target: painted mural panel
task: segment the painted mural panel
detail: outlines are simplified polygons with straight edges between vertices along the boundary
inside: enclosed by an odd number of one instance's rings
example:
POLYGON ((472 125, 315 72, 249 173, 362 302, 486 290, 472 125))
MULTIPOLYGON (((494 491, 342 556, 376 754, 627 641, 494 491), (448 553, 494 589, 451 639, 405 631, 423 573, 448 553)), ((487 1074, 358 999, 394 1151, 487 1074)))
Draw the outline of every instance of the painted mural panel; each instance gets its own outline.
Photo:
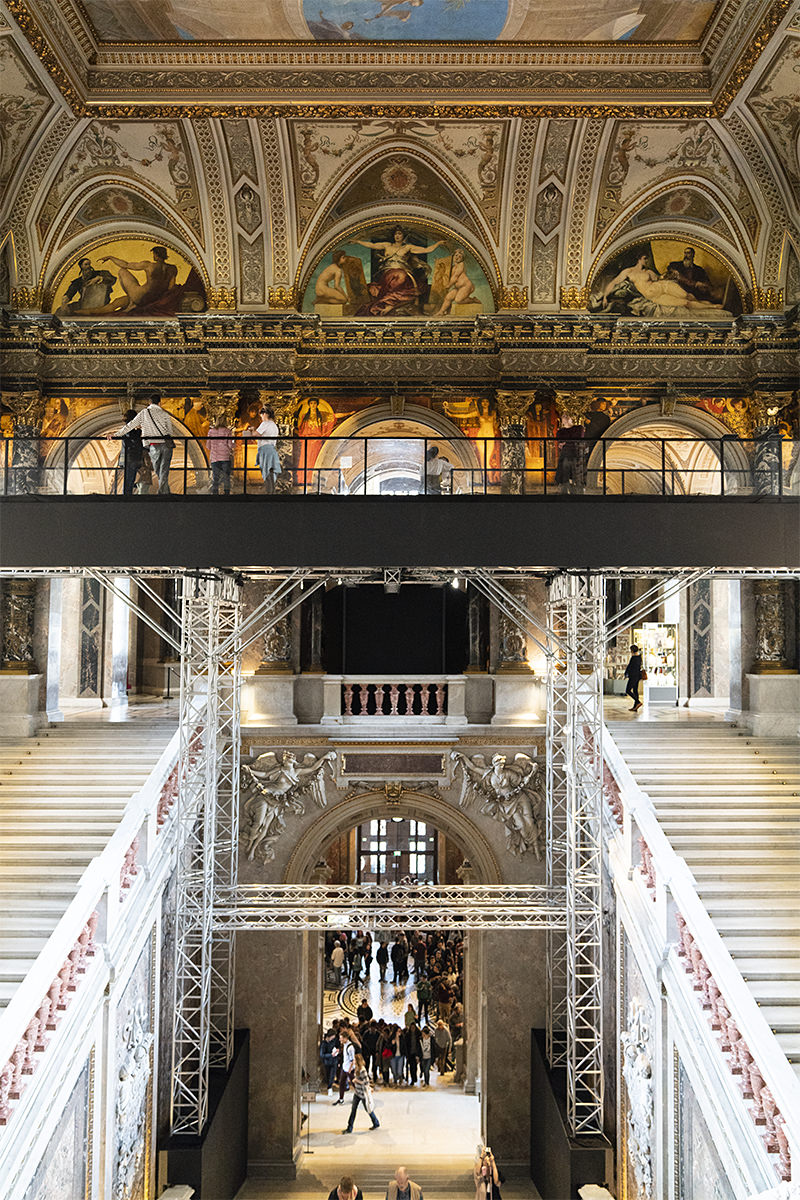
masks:
POLYGON ((635 197, 660 180, 679 175, 681 183, 690 175, 712 180, 729 196, 752 239, 756 241, 760 223, 755 207, 742 177, 723 143, 707 121, 657 123, 621 121, 617 123, 606 154, 595 228, 595 243, 616 217, 635 197))
POLYGON ((24 149, 29 143, 39 123, 51 104, 45 90, 32 74, 10 37, 1 37, 0 42, 0 75, 3 81, 0 95, 0 190, 8 183, 24 149))
POLYGON ((771 69, 762 78, 748 100, 748 104, 764 129, 774 149, 778 159, 792 182, 800 182, 800 151, 798 147, 800 136, 800 41, 794 38, 785 40, 771 69))
POLYGON ((598 272, 591 284, 590 311, 647 318, 716 319, 732 317, 742 311, 741 295, 729 269, 714 253, 687 240, 653 239, 633 243, 615 254, 598 272))
MULTIPOLYGON (((417 41, 562 41, 565 36, 563 0, 273 0, 265 5, 262 0, 163 0, 158 4, 125 5, 121 12, 117 0, 85 0, 85 7, 99 38, 112 41, 221 39, 234 40, 299 40, 339 41, 388 40, 417 41)), ((569 13, 569 39, 579 41, 632 40, 694 40, 700 37, 715 8, 715 0, 574 0, 569 13)))
POLYGON ((110 240, 92 247, 88 252, 76 255, 57 281, 50 310, 60 317, 161 317, 183 312, 203 312, 206 302, 203 282, 197 271, 185 257, 175 250, 142 238, 125 238, 118 241, 110 240))
POLYGON ((111 175, 131 176, 140 180, 163 196, 195 232, 202 236, 202 226, 194 170, 178 124, 173 122, 119 122, 93 121, 86 129, 68 156, 44 203, 37 219, 37 229, 41 243, 56 219, 64 201, 77 185, 92 177, 107 178, 111 175))
POLYGON ((725 1172, 683 1062, 678 1060, 678 1152, 679 1160, 676 1167, 679 1200, 735 1200, 735 1192, 725 1172))
POLYGON ((495 306, 489 281, 475 257, 457 238, 449 234, 446 239, 420 222, 408 221, 401 224, 395 222, 358 229, 338 242, 319 262, 306 286, 302 309, 331 317, 465 317, 495 311, 495 306))
POLYGON ((87 1059, 75 1084, 56 1128, 48 1143, 34 1176, 25 1193, 24 1200, 53 1200, 57 1197, 81 1199, 89 1193, 89 1180, 91 1157, 89 1141, 92 1076, 92 1055, 87 1059))
POLYGON ((154 1039, 152 989, 153 955, 152 934, 144 946, 117 1005, 115 1020, 115 1138, 113 1172, 113 1195, 121 1200, 144 1200, 149 1193, 150 1157, 150 1133, 152 1126, 152 1092, 154 1039))

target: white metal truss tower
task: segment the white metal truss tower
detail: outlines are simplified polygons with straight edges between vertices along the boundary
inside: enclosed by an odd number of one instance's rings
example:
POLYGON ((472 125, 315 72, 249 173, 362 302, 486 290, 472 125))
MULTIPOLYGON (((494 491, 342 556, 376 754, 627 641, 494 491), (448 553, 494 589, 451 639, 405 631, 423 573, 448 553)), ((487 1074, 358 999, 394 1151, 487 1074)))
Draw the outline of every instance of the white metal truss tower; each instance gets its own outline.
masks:
POLYGON ((173 1012, 172 1134, 201 1134, 207 1116, 209 1066, 228 1067, 233 1049, 234 931, 217 933, 213 925, 214 888, 237 886, 240 714, 240 591, 232 577, 211 572, 184 577, 182 607, 179 798, 178 819, 175 985, 173 1012))
POLYGON ((602 673, 604 646, 604 585, 600 576, 559 575, 551 582, 547 624, 557 639, 548 672, 548 816, 551 820, 548 849, 548 887, 566 884, 567 932, 563 945, 552 932, 549 937, 551 990, 548 1018, 548 1044, 555 1056, 550 1065, 566 1064, 568 1121, 573 1136, 603 1131, 601 831, 602 801, 602 673))

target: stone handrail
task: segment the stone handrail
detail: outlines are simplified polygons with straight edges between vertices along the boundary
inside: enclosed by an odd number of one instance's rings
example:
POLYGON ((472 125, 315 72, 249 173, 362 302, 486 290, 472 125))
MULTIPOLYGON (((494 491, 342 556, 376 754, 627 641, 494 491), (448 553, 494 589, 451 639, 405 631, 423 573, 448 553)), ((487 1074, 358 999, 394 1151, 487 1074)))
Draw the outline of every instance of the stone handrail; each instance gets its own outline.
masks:
POLYGON ((732 1022, 733 1052, 724 1027, 719 1051, 730 1054, 729 1068, 733 1075, 744 1075, 742 1090, 744 1100, 754 1098, 750 1111, 756 1125, 767 1125, 766 1149, 778 1158, 774 1165, 781 1178, 789 1178, 791 1160, 800 1165, 800 1083, 699 896, 688 863, 676 853, 660 825, 651 798, 639 787, 607 728, 603 728, 603 744, 606 769, 604 792, 619 828, 614 837, 631 877, 638 872, 666 959, 671 956, 678 971, 693 970, 698 992, 701 981, 705 983, 699 999, 709 1014, 712 1030, 722 1014, 732 1022), (751 1092, 747 1053, 757 1069, 755 1095, 751 1092), (758 1082, 759 1076, 767 1094, 762 1100, 758 1082), (684 963, 694 949, 694 962, 684 963), (736 1049, 737 1040, 743 1043, 741 1054, 736 1049))
POLYGON ((129 905, 120 902, 133 893, 138 880, 147 876, 147 865, 156 853, 164 853, 160 831, 165 830, 177 787, 177 761, 179 753, 179 734, 177 730, 141 788, 132 796, 119 823, 104 849, 90 862, 77 885, 78 890, 0 1018, 0 1129, 10 1121, 14 1104, 34 1070, 48 1043, 48 1031, 54 1030, 75 991, 93 964, 100 959, 99 948, 115 940, 129 905))

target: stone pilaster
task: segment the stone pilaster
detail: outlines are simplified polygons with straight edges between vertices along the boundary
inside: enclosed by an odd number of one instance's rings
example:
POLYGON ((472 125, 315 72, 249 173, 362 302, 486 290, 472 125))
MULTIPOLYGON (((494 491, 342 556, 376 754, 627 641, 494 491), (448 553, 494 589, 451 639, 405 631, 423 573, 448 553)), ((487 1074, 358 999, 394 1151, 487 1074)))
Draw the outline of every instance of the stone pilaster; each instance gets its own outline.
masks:
POLYGON ((317 674, 323 674, 322 651, 322 597, 320 592, 316 592, 307 603, 309 643, 309 660, 308 673, 317 674))
POLYGON ((487 607, 485 598, 474 587, 470 586, 468 600, 468 624, 469 660, 466 673, 474 674, 486 672, 487 667, 487 607))
MULTIPOLYGON (((508 617, 503 611, 498 609, 498 657, 496 669, 498 673, 519 673, 530 674, 531 670, 527 655, 527 642, 524 634, 517 624, 508 617)), ((527 605, 527 594, 524 586, 516 586, 509 589, 516 600, 523 605, 527 605)))

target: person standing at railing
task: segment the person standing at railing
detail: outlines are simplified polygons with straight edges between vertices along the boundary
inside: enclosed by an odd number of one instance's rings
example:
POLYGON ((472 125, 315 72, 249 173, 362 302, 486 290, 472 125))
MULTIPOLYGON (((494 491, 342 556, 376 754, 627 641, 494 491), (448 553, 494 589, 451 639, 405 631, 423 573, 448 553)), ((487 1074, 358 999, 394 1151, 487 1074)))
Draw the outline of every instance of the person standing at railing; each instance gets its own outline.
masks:
POLYGON ((266 405, 260 411, 261 422, 258 427, 246 435, 259 438, 256 460, 264 481, 266 494, 273 494, 275 490, 277 477, 281 474, 281 467, 276 445, 279 434, 279 429, 274 417, 274 410, 266 405))
POLYGON ((638 646, 634 644, 630 646, 630 659, 625 669, 624 676, 628 681, 625 694, 631 697, 633 705, 630 711, 635 712, 642 706, 639 696, 639 685, 643 675, 642 657, 638 646))
MULTIPOLYGON (((579 488, 583 490, 587 484, 587 468, 589 458, 593 450, 611 424, 611 418, 606 409, 607 403, 603 397, 597 397, 592 406, 586 414, 587 418, 584 428, 583 440, 579 444, 579 451, 581 460, 578 483, 579 488)), ((600 472, 593 472, 593 476, 599 485, 600 472)))
POLYGON ((212 476, 211 494, 218 495, 221 483, 225 495, 229 495, 231 490, 232 457, 233 453, 233 437, 225 416, 221 415, 209 429, 207 435, 207 447, 212 476))
POLYGON ((581 443, 584 433, 584 425, 578 424, 568 414, 564 414, 556 434, 559 447, 555 481, 563 493, 575 493, 580 482, 582 451, 581 443))
MULTIPOLYGON (((133 495, 137 477, 143 462, 143 448, 141 430, 135 427, 121 437, 122 449, 121 454, 123 469, 123 495, 128 496, 133 495)), ((135 409, 128 409, 124 415, 124 420, 128 422, 132 421, 136 415, 135 409)))
POLYGON ((161 408, 161 397, 159 392, 154 391, 147 394, 148 405, 117 431, 106 435, 107 439, 121 439, 132 429, 140 429, 143 445, 148 450, 158 482, 158 495, 170 494, 169 475, 175 444, 173 433, 175 428, 172 417, 161 408))

